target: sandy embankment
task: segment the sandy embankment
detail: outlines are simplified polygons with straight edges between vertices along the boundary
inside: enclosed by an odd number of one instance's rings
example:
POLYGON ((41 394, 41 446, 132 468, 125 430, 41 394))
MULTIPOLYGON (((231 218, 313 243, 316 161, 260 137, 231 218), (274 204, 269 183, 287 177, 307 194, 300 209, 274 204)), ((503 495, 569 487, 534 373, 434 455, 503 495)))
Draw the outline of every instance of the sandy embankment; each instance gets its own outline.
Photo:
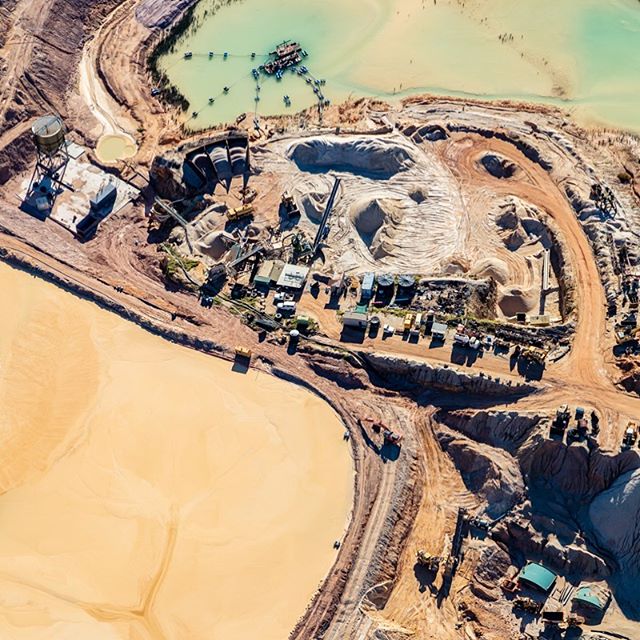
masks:
POLYGON ((45 283, 1 265, 0 285, 14 312, 0 318, 1 485, 0 508, 0 636, 19 639, 40 637, 143 638, 283 638, 288 634, 336 555, 331 543, 342 534, 352 499, 353 467, 338 418, 325 403, 301 389, 253 371, 246 375, 231 374, 227 363, 172 345, 45 283))

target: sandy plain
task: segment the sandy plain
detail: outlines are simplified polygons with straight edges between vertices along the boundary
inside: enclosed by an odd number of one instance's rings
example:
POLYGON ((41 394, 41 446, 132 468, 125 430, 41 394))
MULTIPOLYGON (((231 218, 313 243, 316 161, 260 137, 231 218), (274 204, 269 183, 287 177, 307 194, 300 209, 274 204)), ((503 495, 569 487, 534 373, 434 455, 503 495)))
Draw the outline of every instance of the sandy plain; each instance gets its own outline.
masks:
POLYGON ((338 417, 325 402, 298 387, 257 372, 232 373, 228 363, 173 345, 27 274, 1 266, 0 285, 13 310, 0 319, 0 430, 2 434, 0 515, 0 638, 213 638, 285 638, 335 559, 332 542, 342 536, 353 497, 353 467, 338 417))

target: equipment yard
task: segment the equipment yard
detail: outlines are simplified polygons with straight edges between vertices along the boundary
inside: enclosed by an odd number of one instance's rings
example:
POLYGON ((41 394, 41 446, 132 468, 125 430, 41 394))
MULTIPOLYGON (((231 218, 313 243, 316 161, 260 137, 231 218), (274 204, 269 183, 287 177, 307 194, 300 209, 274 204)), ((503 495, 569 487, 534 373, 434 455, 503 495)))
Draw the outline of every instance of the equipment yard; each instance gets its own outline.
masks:
MULTIPOLYGON (((50 3, 82 27, 66 37, 59 33, 36 45, 48 3, 14 0, 15 9, 0 24, 3 61, 0 139, 0 259, 94 302, 172 342, 226 360, 237 374, 265 373, 312 390, 339 414, 355 468, 354 500, 345 536, 334 541, 335 561, 305 610, 294 612, 290 638, 336 640, 575 638, 640 638, 640 370, 637 317, 640 276, 640 139, 630 134, 578 127, 561 110, 531 104, 417 96, 392 105, 370 97, 316 106, 300 114, 258 118, 250 114, 213 130, 194 133, 186 128, 167 87, 150 97, 157 80, 146 63, 192 3, 160 0, 50 3), (101 159, 94 150, 104 135, 136 141, 118 158, 101 159), (57 83, 48 83, 43 59, 48 50, 61 71, 57 83), (31 36, 15 48, 28 23, 31 36)), ((167 557, 144 607, 76 599, 46 575, 31 589, 111 630, 113 638, 165 639, 182 602, 152 606, 172 559, 167 557)), ((297 43, 279 45, 269 74, 296 67, 308 53, 297 43)), ((0 601, 2 637, 17 637, 11 601, 0 601)), ((188 544, 180 530, 181 511, 172 511, 171 544, 188 544)), ((271 638, 264 611, 251 635, 271 638)), ((223 615, 213 600, 200 625, 223 615)), ((0 581, 23 582, 18 563, 0 581)), ((202 637, 184 621, 183 637, 202 637)), ((121 579, 148 584, 148 574, 121 579)), ((251 616, 235 603, 232 615, 251 616)), ((51 618, 47 632, 66 622, 51 618)))

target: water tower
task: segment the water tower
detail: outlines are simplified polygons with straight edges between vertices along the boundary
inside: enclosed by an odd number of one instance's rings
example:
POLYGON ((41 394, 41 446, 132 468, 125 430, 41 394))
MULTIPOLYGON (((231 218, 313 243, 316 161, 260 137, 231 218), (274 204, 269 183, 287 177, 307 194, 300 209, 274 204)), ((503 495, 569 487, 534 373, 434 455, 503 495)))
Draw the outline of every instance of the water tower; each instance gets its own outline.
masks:
POLYGON ((37 168, 42 172, 43 177, 47 177, 55 182, 59 182, 63 176, 57 174, 65 168, 68 161, 68 156, 66 144, 64 123, 58 115, 47 115, 38 118, 32 126, 33 138, 37 153, 37 168))
POLYGON ((66 141, 66 131, 62 119, 56 115, 47 115, 39 118, 33 124, 31 129, 37 156, 35 169, 23 204, 26 209, 43 216, 49 213, 57 196, 63 187, 70 188, 63 181, 65 172, 69 159, 66 141))

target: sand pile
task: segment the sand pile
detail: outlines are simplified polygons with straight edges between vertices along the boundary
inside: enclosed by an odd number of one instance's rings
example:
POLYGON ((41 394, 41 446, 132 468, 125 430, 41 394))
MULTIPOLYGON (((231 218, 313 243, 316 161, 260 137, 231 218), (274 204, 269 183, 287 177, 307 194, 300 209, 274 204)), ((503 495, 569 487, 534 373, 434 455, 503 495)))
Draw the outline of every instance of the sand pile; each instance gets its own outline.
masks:
POLYGON ((355 228, 363 241, 375 254, 378 249, 384 250, 381 246, 394 235, 394 230, 402 219, 402 201, 385 198, 375 198, 371 200, 363 199, 353 204, 350 209, 350 218, 355 228))
POLYGON ((169 235, 169 241, 177 246, 180 252, 185 255, 191 255, 192 251, 214 261, 221 260, 235 241, 232 236, 221 229, 225 226, 224 205, 216 205, 208 209, 188 225, 188 233, 191 246, 187 243, 184 227, 177 225, 169 235))
POLYGON ((500 235, 505 246, 511 251, 516 251, 526 243, 540 239, 545 247, 550 246, 550 239, 546 225, 542 222, 543 216, 538 209, 516 197, 511 197, 499 205, 494 215, 495 223, 500 230, 500 235))
POLYGON ((443 449, 452 459, 460 472, 467 489, 482 499, 487 503, 486 512, 492 518, 499 516, 513 507, 524 492, 524 483, 516 460, 506 452, 455 434, 447 429, 442 428, 436 433, 443 449))
POLYGON ((395 140, 375 138, 352 138, 346 139, 328 136, 311 138, 294 144, 288 149, 288 157, 296 163, 301 170, 310 172, 333 169, 356 174, 390 177, 413 166, 415 162, 411 148, 395 140))
POLYGON ((328 197, 328 193, 312 192, 308 192, 301 196, 298 201, 302 210, 311 223, 315 224, 320 224, 328 197))
POLYGON ((229 233, 222 231, 219 232, 213 231, 204 236, 197 242, 196 247, 199 252, 217 261, 221 260, 235 242, 235 239, 229 233))
POLYGON ((538 289, 534 287, 527 288, 511 287, 502 289, 498 304, 499 309, 505 317, 512 317, 519 313, 529 313, 539 308, 539 301, 540 295, 538 289))
POLYGON ((318 225, 321 221, 333 184, 333 179, 329 176, 317 174, 297 174, 293 182, 289 184, 288 189, 298 204, 301 211, 313 225, 318 225))

